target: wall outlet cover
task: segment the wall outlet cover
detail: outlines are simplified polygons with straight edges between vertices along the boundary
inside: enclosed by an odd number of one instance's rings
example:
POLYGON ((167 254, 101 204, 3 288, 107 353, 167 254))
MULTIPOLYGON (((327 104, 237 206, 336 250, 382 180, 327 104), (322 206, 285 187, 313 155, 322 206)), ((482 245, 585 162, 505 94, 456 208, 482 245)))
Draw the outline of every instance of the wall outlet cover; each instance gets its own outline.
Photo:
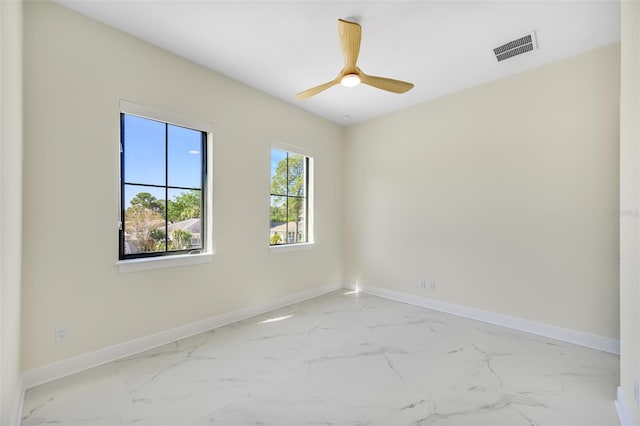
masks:
POLYGON ((66 339, 67 335, 67 331, 65 327, 56 327, 55 330, 55 342, 57 343, 62 342, 66 339))

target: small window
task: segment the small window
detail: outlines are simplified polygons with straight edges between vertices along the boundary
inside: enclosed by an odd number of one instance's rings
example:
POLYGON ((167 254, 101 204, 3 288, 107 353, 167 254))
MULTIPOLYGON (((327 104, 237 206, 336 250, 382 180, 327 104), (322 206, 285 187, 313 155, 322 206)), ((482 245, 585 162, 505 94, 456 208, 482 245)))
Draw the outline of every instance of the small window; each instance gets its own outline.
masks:
POLYGON ((119 233, 119 260, 192 253, 198 253, 205 247, 205 194, 207 159, 207 132, 201 131, 135 115, 121 113, 121 221, 119 233))
POLYGON ((300 154, 272 147, 271 154, 271 189, 270 220, 270 246, 310 242, 309 221, 310 223, 309 181, 310 157, 300 154))

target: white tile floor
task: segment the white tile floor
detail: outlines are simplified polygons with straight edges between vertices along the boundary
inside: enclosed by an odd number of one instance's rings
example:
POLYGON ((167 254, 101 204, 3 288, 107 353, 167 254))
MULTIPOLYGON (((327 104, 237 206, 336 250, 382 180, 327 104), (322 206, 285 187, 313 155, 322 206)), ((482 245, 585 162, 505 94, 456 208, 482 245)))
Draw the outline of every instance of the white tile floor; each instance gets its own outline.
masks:
POLYGON ((23 413, 23 426, 48 424, 71 425, 296 425, 587 425, 610 426, 619 425, 613 403, 618 380, 619 360, 618 356, 367 295, 339 291, 168 345, 28 390, 23 413))

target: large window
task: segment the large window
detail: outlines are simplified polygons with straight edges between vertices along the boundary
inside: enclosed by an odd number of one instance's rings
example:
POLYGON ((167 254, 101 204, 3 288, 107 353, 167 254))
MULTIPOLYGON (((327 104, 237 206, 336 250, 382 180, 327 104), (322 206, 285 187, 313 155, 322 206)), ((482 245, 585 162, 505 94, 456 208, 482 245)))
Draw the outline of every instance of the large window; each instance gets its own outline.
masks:
POLYGON ((207 136, 206 132, 126 113, 121 113, 121 206, 119 259, 125 259, 193 253, 199 253, 205 246, 205 191, 207 167, 207 136))
POLYGON ((310 242, 310 225, 309 180, 311 159, 307 156, 277 148, 271 148, 271 187, 270 246, 310 242))

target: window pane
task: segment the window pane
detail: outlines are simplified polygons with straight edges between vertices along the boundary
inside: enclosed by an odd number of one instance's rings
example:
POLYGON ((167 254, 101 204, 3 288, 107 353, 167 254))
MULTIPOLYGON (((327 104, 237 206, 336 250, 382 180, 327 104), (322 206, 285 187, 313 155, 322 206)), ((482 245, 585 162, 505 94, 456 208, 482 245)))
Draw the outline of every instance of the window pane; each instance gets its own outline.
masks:
POLYGON ((124 235, 125 241, 124 254, 129 254, 164 251, 165 241, 165 225, 164 214, 165 208, 164 189, 132 185, 124 185, 124 203, 125 207, 124 218, 124 235))
POLYGON ((177 250, 198 249, 202 248, 201 190, 194 190, 169 189, 169 193, 168 214, 169 224, 168 228, 169 250, 177 250))
POLYGON ((168 186, 194 188, 201 188, 202 178, 202 132, 181 127, 169 125, 168 130, 168 186))
POLYGON ((305 227, 306 219, 306 198, 288 197, 288 236, 287 243, 295 243, 306 242, 306 225, 305 227))
POLYGON ((288 195, 299 196, 305 196, 305 186, 306 182, 305 173, 305 157, 298 154, 291 154, 290 152, 288 159, 288 195))
POLYGON ((160 122, 124 114, 123 144, 124 148, 124 183, 166 185, 165 170, 165 124, 160 122))
POLYGON ((120 231, 120 259, 177 254, 176 251, 200 249, 204 247, 202 229, 205 225, 203 219, 206 215, 204 211, 203 194, 206 169, 204 162, 206 151, 205 132, 123 113, 121 122, 122 146, 122 179, 121 183, 122 197, 122 227, 120 231))
POLYGON ((271 194, 286 195, 287 193, 287 152, 277 149, 271 149, 271 194))
POLYGON ((271 153, 271 185, 270 240, 271 245, 308 242, 307 227, 307 165, 308 159, 303 155, 272 148, 271 153))
POLYGON ((273 245, 286 243, 287 235, 287 220, 286 197, 278 196, 271 196, 270 234, 270 244, 273 245))

